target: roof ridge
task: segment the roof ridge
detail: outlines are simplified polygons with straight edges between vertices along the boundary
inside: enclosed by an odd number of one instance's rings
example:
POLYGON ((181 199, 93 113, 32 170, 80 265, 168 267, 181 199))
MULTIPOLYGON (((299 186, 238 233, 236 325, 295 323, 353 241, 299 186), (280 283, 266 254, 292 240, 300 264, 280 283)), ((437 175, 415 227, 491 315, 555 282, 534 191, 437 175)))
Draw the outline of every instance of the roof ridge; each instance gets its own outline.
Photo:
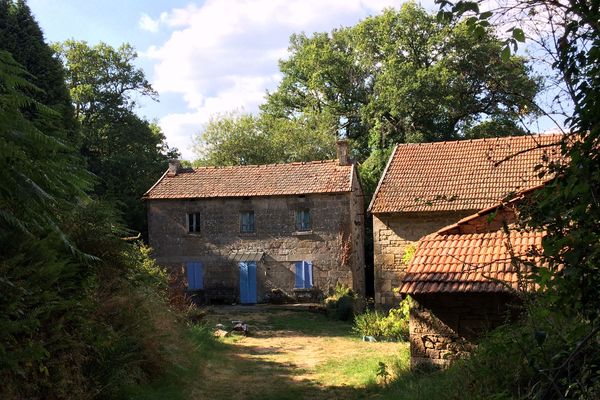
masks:
POLYGON ((255 164, 237 165, 215 166, 207 166, 193 167, 192 170, 197 171, 197 170, 220 169, 250 168, 254 167, 254 168, 279 166, 286 165, 303 165, 324 164, 331 163, 339 161, 335 159, 331 159, 329 160, 323 160, 303 161, 280 163, 255 164))
POLYGON ((537 133, 533 134, 529 134, 517 136, 500 136, 484 138, 468 139, 462 139, 458 138, 453 140, 449 140, 430 142, 406 143, 399 143, 395 145, 402 147, 436 145, 444 145, 450 143, 462 143, 483 142, 487 141, 491 142, 496 141, 506 141, 517 140, 521 138, 528 138, 551 137, 561 137, 566 135, 560 133, 537 133))

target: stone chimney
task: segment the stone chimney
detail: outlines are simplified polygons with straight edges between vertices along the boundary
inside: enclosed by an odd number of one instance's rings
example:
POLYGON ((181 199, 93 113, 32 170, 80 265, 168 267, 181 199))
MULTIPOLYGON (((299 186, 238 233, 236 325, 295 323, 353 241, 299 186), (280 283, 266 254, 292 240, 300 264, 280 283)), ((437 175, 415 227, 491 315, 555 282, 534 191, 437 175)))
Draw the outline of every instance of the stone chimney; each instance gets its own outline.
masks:
POLYGON ((350 165, 350 161, 348 151, 348 141, 345 139, 341 139, 336 142, 337 146, 337 156, 339 163, 340 166, 343 166, 350 165))
POLYGON ((176 176, 181 169, 181 163, 180 161, 176 159, 171 159, 173 160, 169 160, 169 165, 168 167, 167 176, 176 176))

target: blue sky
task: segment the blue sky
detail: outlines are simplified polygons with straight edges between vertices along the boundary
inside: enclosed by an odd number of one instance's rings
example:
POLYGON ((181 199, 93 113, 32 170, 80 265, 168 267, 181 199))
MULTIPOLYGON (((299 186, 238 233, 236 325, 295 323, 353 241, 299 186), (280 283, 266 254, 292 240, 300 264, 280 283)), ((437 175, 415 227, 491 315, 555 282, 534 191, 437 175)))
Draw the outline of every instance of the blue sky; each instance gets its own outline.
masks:
MULTIPOLYGON (((192 137, 200 132, 211 116, 231 111, 255 112, 263 101, 266 91, 275 89, 280 79, 278 60, 286 57, 289 37, 292 33, 330 31, 335 28, 353 25, 368 16, 378 14, 384 7, 399 7, 405 0, 206 0, 202 1, 112 0, 97 1, 51 0, 29 0, 28 4, 50 42, 69 39, 86 40, 92 45, 102 41, 116 47, 127 41, 137 49, 139 56, 137 63, 160 95, 160 103, 142 99, 137 113, 151 120, 157 120, 164 132, 171 147, 177 147, 185 159, 193 159, 192 137)), ((421 5, 430 10, 437 10, 432 0, 424 0, 421 5)))
MULTIPOLYGON (((139 54, 138 63, 160 95, 160 102, 142 101, 137 113, 150 119, 156 119, 166 134, 169 145, 179 148, 184 158, 192 160, 191 138, 199 132, 212 115, 237 110, 254 112, 263 101, 266 90, 273 90, 279 81, 278 60, 286 56, 289 37, 292 33, 326 31, 342 26, 349 26, 390 6, 399 7, 405 0, 221 0, 187 1, 125 0, 83 1, 29 0, 28 4, 50 42, 70 39, 85 40, 92 44, 102 41, 114 46, 127 42, 134 46, 139 54)), ((432 7, 433 0, 422 3, 432 7)))

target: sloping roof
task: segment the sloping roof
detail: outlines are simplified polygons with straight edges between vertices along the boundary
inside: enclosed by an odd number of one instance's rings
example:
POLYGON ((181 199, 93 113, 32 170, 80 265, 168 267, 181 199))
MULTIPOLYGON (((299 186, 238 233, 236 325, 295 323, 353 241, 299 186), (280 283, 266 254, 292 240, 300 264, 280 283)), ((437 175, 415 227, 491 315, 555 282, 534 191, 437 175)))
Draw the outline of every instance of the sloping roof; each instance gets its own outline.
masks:
POLYGON ((522 263, 513 264, 514 257, 540 266, 540 257, 544 232, 517 230, 512 225, 515 215, 514 210, 506 206, 490 208, 423 238, 418 242, 414 257, 409 265, 400 288, 400 293, 411 294, 478 292, 503 292, 512 289, 519 290, 519 277, 528 271, 528 267, 522 263), (507 223, 511 228, 506 232, 502 227, 507 223))
POLYGON ((295 195, 315 193, 333 193, 348 192, 352 190, 352 181, 353 165, 340 166, 338 160, 298 163, 258 165, 223 167, 208 167, 180 170, 175 176, 165 173, 153 187, 144 195, 144 199, 173 199, 196 198, 232 197, 285 195, 295 195))
POLYGON ((463 210, 477 210, 495 205, 508 194, 541 184, 550 177, 540 178, 534 169, 536 165, 542 164, 544 155, 553 161, 560 157, 560 148, 556 144, 563 136, 555 134, 551 135, 538 135, 417 144, 401 144, 395 148, 368 209, 372 213, 444 211, 463 210))

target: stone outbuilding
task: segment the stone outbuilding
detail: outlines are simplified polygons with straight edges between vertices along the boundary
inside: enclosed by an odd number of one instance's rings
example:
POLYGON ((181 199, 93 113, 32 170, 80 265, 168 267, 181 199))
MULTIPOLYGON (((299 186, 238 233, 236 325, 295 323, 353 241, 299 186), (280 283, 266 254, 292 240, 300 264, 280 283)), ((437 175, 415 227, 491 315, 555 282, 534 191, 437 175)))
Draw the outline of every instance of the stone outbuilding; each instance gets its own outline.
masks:
POLYGON ((282 164, 195 168, 183 168, 176 162, 171 163, 168 170, 144 196, 148 210, 149 241, 158 263, 175 271, 184 271, 188 287, 200 300, 249 303, 279 301, 283 298, 299 301, 317 299, 327 294, 338 283, 346 285, 362 295, 365 291, 364 240, 364 198, 356 167, 348 160, 347 142, 338 142, 338 160, 282 164))
POLYGON ((410 336, 411 364, 432 363, 438 365, 444 365, 470 351, 476 343, 481 334, 504 323, 518 314, 519 294, 535 287, 527 277, 532 265, 541 266, 542 241, 544 232, 514 228, 517 212, 517 207, 529 190, 518 197, 506 203, 483 210, 420 240, 417 245, 413 259, 408 266, 398 293, 412 296, 412 305, 410 315, 410 336))
POLYGON ((560 149, 557 144, 562 135, 532 135, 526 136, 415 144, 400 144, 395 147, 374 195, 368 210, 373 216, 374 266, 375 303, 384 308, 396 306, 402 297, 398 290, 402 284, 407 265, 416 243, 422 238, 481 210, 495 206, 507 196, 539 185, 548 180, 550 176, 540 176, 536 166, 545 164, 560 157, 560 149))

